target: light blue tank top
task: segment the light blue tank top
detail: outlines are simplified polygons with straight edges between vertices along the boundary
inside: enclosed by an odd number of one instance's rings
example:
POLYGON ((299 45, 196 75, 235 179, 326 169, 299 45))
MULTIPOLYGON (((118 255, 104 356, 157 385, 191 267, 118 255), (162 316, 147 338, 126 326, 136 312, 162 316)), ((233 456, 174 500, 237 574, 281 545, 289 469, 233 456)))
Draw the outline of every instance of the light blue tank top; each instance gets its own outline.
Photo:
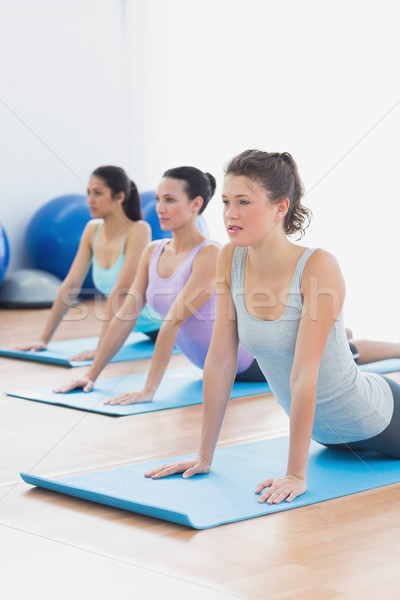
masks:
MULTIPOLYGON (((329 335, 320 365, 317 386, 317 401, 312 436, 316 441, 327 444, 346 443, 370 438, 382 432, 390 422, 393 412, 393 397, 388 383, 379 375, 362 372, 354 362, 347 340, 342 311, 329 335)), ((249 314, 245 306, 244 291, 244 279, 248 247, 235 249, 232 265, 232 273, 231 292, 236 309, 239 340, 249 353, 254 355, 278 402, 289 416, 291 400, 290 380, 295 348, 302 310, 301 280, 305 264, 315 249, 307 249, 299 259, 291 285, 285 312, 280 319, 269 321, 258 319, 249 314)))
MULTIPOLYGON (((99 231, 101 227, 102 223, 100 223, 96 230, 93 242, 92 267, 92 276, 93 282, 97 290, 108 297, 116 283, 125 258, 124 247, 126 235, 122 237, 119 257, 114 264, 109 269, 104 269, 98 266, 95 254, 95 247, 99 231)), ((158 331, 162 323, 160 316, 146 303, 138 318, 134 330, 136 332, 146 333, 158 331)))
POLYGON ((122 238, 121 242, 120 253, 115 263, 109 269, 104 269, 99 266, 96 259, 95 250, 97 239, 102 223, 100 223, 96 230, 93 242, 92 267, 92 276, 93 282, 97 290, 108 297, 116 283, 125 258, 124 251, 124 247, 126 235, 122 238))

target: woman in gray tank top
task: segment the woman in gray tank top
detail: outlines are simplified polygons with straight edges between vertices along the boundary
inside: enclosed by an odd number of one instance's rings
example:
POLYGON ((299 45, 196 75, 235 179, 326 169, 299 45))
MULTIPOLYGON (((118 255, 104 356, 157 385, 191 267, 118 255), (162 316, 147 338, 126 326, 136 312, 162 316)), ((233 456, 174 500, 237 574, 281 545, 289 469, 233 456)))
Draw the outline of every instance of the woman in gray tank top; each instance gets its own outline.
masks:
POLYGON ((239 341, 257 360, 277 400, 290 418, 290 440, 287 470, 282 478, 267 478, 256 487, 260 502, 279 503, 284 500, 289 502, 306 491, 306 476, 310 438, 330 447, 349 449, 369 449, 400 458, 400 385, 379 375, 361 372, 354 361, 347 340, 342 311, 346 287, 335 257, 321 249, 311 249, 292 243, 287 237, 293 234, 303 234, 311 215, 301 202, 303 189, 294 160, 288 153, 268 153, 249 149, 233 159, 227 167, 223 190, 224 220, 231 243, 221 249, 217 265, 218 293, 217 317, 204 370, 204 409, 200 452, 196 458, 152 470, 145 475, 156 478, 180 472, 186 477, 209 471, 236 370, 237 352, 239 341))

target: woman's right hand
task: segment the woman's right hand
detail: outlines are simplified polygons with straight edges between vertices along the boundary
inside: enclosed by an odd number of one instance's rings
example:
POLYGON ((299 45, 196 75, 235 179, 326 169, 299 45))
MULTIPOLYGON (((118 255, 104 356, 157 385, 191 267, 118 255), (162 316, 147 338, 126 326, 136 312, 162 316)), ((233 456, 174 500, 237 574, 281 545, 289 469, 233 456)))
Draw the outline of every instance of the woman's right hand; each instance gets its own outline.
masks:
POLYGON ((155 468, 149 471, 144 474, 145 477, 150 477, 153 479, 157 479, 176 474, 181 473, 183 478, 188 478, 198 474, 205 474, 209 473, 211 466, 207 460, 199 456, 192 459, 187 459, 177 463, 163 465, 155 468))
POLYGON ((15 347, 14 350, 21 351, 30 351, 35 352, 47 349, 47 345, 44 341, 41 340, 27 344, 15 347))
POLYGON ((69 383, 54 389, 53 391, 56 393, 67 393, 71 391, 81 389, 85 392, 89 392, 93 389, 94 385, 94 381, 90 379, 86 376, 84 376, 79 379, 73 380, 69 383))

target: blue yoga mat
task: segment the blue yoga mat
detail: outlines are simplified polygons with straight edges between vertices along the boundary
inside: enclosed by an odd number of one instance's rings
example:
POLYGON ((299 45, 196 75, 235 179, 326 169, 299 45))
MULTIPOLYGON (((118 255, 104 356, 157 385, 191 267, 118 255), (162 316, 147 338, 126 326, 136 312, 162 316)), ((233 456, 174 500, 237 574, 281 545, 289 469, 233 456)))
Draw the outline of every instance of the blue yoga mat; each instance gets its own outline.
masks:
MULTIPOLYGON (((124 406, 120 405, 105 405, 105 401, 123 392, 143 389, 147 377, 146 373, 137 374, 99 380, 95 383, 95 389, 88 393, 81 391, 75 391, 65 394, 57 394, 52 391, 55 386, 49 386, 28 390, 17 390, 6 392, 9 396, 15 396, 20 398, 65 406, 109 415, 124 416, 198 404, 202 404, 202 385, 203 371, 196 367, 187 367, 189 368, 167 370, 152 402, 124 406)), ((236 382, 233 386, 231 398, 267 393, 271 390, 267 383, 236 382)))
POLYGON ((365 364, 359 366, 362 371, 370 372, 380 374, 395 372, 400 371, 400 358, 391 358, 393 359, 388 359, 374 362, 365 364))
MULTIPOLYGON (((5 348, 0 348, 0 356, 22 359, 53 364, 70 367, 78 367, 90 365, 93 361, 71 361, 67 358, 85 350, 92 350, 96 349, 99 339, 98 337, 91 337, 62 341, 52 342, 48 345, 48 349, 38 352, 13 350, 5 348)), ((115 356, 111 360, 111 362, 119 362, 149 358, 153 357, 154 349, 154 342, 143 333, 134 332, 130 334, 125 343, 115 356)), ((174 354, 179 353, 179 349, 174 348, 174 354)))
MULTIPOLYGON (((157 465, 164 464, 165 460, 98 471, 52 480, 21 473, 23 480, 30 484, 118 508, 174 522, 198 529, 204 529, 223 524, 296 508, 394 483, 400 481, 400 460, 383 457, 375 453, 363 451, 356 455, 350 452, 327 449, 315 442, 311 442, 308 475, 308 491, 290 503, 283 502, 278 505, 259 504, 254 492, 258 483, 269 477, 281 477, 285 472, 289 439, 285 437, 225 448, 217 449, 211 473, 184 480, 180 475, 158 480, 152 480, 144 477, 144 472, 157 465)), ((187 457, 175 457, 166 462, 173 462, 187 457)))

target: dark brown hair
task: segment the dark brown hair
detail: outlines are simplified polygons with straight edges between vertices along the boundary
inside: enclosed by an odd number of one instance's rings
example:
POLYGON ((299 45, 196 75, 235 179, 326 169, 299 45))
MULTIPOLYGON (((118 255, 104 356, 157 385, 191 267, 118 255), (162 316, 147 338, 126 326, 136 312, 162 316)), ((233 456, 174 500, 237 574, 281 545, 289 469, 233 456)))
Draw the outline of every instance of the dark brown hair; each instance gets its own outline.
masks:
POLYGON ((162 177, 181 180, 184 184, 184 189, 190 200, 192 200, 198 196, 203 197, 203 203, 199 211, 199 215, 203 212, 214 193, 216 188, 216 179, 210 174, 204 172, 194 167, 188 166, 184 166, 175 168, 167 170, 162 177))
POLYGON ((91 174, 102 179, 106 186, 110 188, 113 199, 119 192, 124 192, 125 197, 122 203, 122 207, 127 217, 133 221, 138 221, 142 219, 140 199, 137 187, 134 182, 129 179, 124 169, 114 166, 108 165, 97 168, 91 174))
POLYGON ((225 169, 225 175, 245 176, 261 185, 267 193, 268 197, 273 204, 284 198, 288 198, 290 202, 289 208, 284 220, 284 228, 287 235, 298 233, 301 239, 310 223, 312 212, 300 203, 304 192, 303 184, 298 173, 297 165, 289 153, 270 153, 257 150, 246 150, 232 159, 225 169))

